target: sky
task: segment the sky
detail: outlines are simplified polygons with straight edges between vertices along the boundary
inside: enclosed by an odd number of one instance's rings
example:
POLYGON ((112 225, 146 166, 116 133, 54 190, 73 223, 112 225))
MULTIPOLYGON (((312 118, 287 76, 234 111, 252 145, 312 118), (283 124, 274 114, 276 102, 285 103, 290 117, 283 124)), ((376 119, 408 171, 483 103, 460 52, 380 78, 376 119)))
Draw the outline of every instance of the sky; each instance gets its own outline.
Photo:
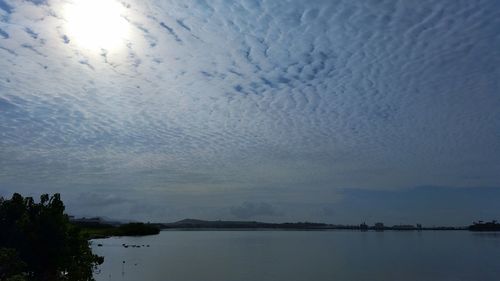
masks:
POLYGON ((429 225, 464 225, 476 220, 500 219, 500 2, 495 0, 424 0, 420 1, 284 0, 184 0, 0 0, 0 195, 8 197, 15 192, 36 197, 43 193, 61 193, 69 213, 79 216, 105 216, 109 218, 167 222, 186 218, 270 221, 315 221, 331 223, 421 223, 429 225))

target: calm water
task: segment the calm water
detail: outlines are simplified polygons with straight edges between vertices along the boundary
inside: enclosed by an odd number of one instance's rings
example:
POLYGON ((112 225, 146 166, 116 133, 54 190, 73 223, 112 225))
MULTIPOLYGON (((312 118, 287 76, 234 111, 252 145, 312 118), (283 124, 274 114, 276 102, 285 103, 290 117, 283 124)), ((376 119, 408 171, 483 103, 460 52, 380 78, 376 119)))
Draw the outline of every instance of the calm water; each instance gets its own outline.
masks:
POLYGON ((94 252, 105 257, 105 262, 101 267, 101 272, 95 275, 97 281, 118 280, 141 281, 291 281, 371 280, 500 280, 500 233, 480 234, 463 231, 453 232, 368 232, 346 231, 163 231, 158 236, 113 238, 93 241, 94 252), (138 248, 124 248, 121 243, 151 246, 138 248), (103 247, 97 247, 97 243, 102 243, 103 247))

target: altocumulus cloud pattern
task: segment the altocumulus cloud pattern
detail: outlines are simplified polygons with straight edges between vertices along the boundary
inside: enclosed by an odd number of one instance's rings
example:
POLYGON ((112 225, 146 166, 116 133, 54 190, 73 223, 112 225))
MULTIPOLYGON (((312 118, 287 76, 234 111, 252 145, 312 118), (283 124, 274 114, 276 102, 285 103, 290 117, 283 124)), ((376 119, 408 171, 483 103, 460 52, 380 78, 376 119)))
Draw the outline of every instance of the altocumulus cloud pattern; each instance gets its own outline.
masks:
POLYGON ((29 192, 59 191, 75 202, 81 212, 94 207, 99 198, 106 201, 100 206, 116 217, 133 210, 140 217, 171 218, 201 214, 217 217, 229 216, 244 206, 264 206, 273 212, 253 212, 258 215, 303 218, 320 214, 309 207, 333 205, 343 198, 341 189, 406 189, 421 186, 470 187, 499 187, 500 180, 500 1, 319 1, 204 1, 145 1, 123 0, 123 17, 130 26, 131 34, 120 53, 104 49, 93 53, 80 49, 64 28, 63 1, 22 1, 0 0, 0 189, 4 194, 17 190, 29 192), (131 198, 147 199, 150 207, 137 205, 131 198))

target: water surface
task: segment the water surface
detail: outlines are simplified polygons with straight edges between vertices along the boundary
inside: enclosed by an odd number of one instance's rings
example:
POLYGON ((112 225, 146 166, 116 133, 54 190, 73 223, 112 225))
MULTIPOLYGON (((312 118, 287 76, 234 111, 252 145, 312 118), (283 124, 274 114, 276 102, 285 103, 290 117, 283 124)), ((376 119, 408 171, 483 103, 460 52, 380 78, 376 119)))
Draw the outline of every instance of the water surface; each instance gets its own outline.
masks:
POLYGON ((163 231, 159 235, 142 237, 116 237, 92 241, 94 252, 105 257, 105 262, 95 276, 97 281, 117 280, 140 281, 274 281, 284 280, 288 281, 375 280, 482 280, 500 280, 500 233, 475 233, 464 231, 384 232, 334 231, 163 231), (141 248, 124 248, 122 244, 141 245, 141 248))

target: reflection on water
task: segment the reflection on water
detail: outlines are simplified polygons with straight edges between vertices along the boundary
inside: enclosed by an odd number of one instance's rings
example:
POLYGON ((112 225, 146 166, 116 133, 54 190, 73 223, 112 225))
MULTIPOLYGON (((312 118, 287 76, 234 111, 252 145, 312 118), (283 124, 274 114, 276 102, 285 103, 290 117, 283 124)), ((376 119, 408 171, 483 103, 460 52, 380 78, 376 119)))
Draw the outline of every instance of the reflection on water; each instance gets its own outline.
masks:
POLYGON ((98 281, 112 280, 145 281, 239 281, 312 280, 316 281, 329 280, 499 280, 500 272, 500 238, 500 233, 472 233, 467 231, 445 232, 367 232, 345 231, 165 231, 156 236, 113 238, 93 241, 94 252, 105 257, 105 261, 96 277, 98 281))
POLYGON ((492 238, 500 238, 500 232, 472 232, 473 234, 479 237, 492 238))

